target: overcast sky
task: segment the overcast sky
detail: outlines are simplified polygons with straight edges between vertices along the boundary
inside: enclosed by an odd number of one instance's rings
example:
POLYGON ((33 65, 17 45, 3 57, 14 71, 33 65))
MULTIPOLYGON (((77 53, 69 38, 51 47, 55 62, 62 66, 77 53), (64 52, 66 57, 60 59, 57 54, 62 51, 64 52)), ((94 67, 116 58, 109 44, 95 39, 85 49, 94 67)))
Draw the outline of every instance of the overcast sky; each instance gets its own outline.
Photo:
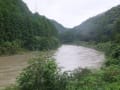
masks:
POLYGON ((57 21, 66 27, 73 27, 77 25, 78 25, 84 21, 89 18, 105 11, 119 4, 120 4, 120 0, 22 0, 27 4, 29 8, 33 13, 35 12, 39 12, 40 15, 43 15, 51 19, 53 19, 57 21))

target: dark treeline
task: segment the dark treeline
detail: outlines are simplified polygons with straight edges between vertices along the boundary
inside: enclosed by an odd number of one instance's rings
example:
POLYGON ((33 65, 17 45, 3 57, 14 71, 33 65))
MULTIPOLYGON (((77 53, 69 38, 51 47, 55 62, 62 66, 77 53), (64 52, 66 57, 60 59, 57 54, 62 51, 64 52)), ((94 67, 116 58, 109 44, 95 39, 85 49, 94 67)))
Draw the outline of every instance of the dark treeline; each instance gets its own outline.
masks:
POLYGON ((48 19, 43 16, 41 16, 38 14, 37 13, 33 14, 29 11, 25 4, 20 0, 0 0, 0 54, 8 54, 15 53, 21 48, 23 48, 31 50, 37 50, 50 49, 55 48, 57 47, 59 42, 58 40, 58 36, 56 28, 53 25, 48 19))

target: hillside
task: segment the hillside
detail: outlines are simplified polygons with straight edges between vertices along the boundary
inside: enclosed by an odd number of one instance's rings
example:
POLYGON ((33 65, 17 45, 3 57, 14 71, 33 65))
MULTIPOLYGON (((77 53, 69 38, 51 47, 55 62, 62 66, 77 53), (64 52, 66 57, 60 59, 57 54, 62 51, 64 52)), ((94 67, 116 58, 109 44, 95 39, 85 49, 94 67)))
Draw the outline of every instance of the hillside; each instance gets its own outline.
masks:
POLYGON ((62 25, 54 20, 51 20, 51 22, 55 27, 58 31, 59 33, 60 34, 65 32, 69 30, 70 29, 66 28, 62 25))
POLYGON ((32 50, 38 50, 47 49, 56 48, 58 44, 57 34, 57 30, 56 29, 52 24, 47 18, 36 13, 37 14, 32 14, 27 7, 25 3, 22 2, 22 0, 0 0, 0 54, 7 54, 16 53, 21 48, 32 50))
POLYGON ((77 26, 72 29, 72 34, 73 32, 75 37, 76 35, 75 39, 79 40, 88 41, 93 41, 100 42, 104 41, 103 42, 111 40, 119 39, 120 35, 120 30, 116 30, 119 28, 115 28, 120 26, 120 24, 119 26, 120 18, 120 5, 115 7, 114 7, 107 11, 107 12, 100 14, 85 21, 83 23, 78 26, 77 26), (119 34, 119 35, 117 34, 118 32, 119 34), (116 35, 115 33, 116 31, 116 35))
POLYGON ((61 42, 62 43, 66 42, 70 42, 74 39, 72 39, 73 33, 71 33, 71 29, 69 28, 67 28, 62 25, 54 20, 51 20, 51 22, 55 27, 58 32, 59 38, 61 42))

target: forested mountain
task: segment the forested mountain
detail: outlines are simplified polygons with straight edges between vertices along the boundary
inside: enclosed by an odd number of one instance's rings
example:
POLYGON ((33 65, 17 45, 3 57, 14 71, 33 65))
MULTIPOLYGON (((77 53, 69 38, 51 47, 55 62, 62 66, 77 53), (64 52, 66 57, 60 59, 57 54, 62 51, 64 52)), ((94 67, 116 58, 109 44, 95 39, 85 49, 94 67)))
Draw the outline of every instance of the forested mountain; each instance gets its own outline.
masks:
POLYGON ((58 35, 56 28, 52 24, 48 19, 43 16, 40 16, 40 15, 36 13, 37 14, 32 14, 27 7, 25 3, 24 4, 22 0, 0 0, 0 53, 2 54, 6 52, 4 51, 8 50, 9 53, 15 53, 13 52, 9 52, 9 50, 10 49, 14 49, 10 51, 17 51, 18 48, 24 48, 32 50, 36 50, 49 49, 57 47, 58 43, 57 35, 58 35))
POLYGON ((95 16, 96 17, 91 18, 84 22, 80 25, 72 29, 76 30, 75 31, 77 35, 80 40, 89 40, 102 41, 100 40, 105 41, 107 41, 113 39, 113 33, 116 32, 116 25, 120 19, 120 5, 116 7, 114 7, 108 11, 99 15, 95 16))
POLYGON ((66 42, 70 42, 74 39, 70 38, 73 36, 73 33, 71 33, 71 29, 69 28, 67 28, 62 25, 54 20, 51 20, 51 22, 55 27, 57 30, 59 34, 59 38, 62 43, 66 42))
POLYGON ((74 37, 74 38, 73 40, 77 39, 75 40, 90 41, 103 42, 111 40, 119 40, 120 36, 120 29, 117 27, 120 27, 120 5, 115 7, 114 7, 106 12, 103 13, 89 19, 84 22, 78 26, 74 27, 71 31, 73 33, 74 37))
POLYGON ((59 33, 60 34, 65 32, 69 30, 70 29, 66 28, 59 23, 54 20, 51 20, 52 24, 55 26, 59 33))

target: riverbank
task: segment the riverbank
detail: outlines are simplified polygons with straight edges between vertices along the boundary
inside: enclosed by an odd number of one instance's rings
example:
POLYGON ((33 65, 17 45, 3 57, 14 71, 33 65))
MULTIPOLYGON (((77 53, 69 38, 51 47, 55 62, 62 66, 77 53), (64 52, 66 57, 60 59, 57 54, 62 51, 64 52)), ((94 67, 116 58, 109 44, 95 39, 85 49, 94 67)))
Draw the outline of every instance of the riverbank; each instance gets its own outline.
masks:
POLYGON ((44 51, 40 52, 41 51, 26 52, 19 54, 7 56, 3 55, 5 56, 0 56, 0 90, 3 89, 3 88, 8 86, 12 84, 15 84, 16 79, 25 67, 27 67, 29 61, 30 61, 34 58, 36 58, 42 56, 48 56, 48 57, 52 55, 53 55, 54 51, 53 50, 49 51, 48 52, 46 51, 42 52, 44 51))
MULTIPOLYGON (((109 51, 109 55, 105 55, 107 56, 107 61, 103 64, 105 64, 105 67, 101 68, 101 69, 94 72, 91 72, 91 70, 85 69, 84 68, 81 72, 81 69, 77 69, 73 71, 72 70, 71 76, 73 77, 69 77, 68 73, 67 72, 62 74, 63 73, 61 73, 57 71, 54 72, 60 73, 62 79, 62 83, 64 83, 65 87, 62 89, 57 89, 60 90, 76 90, 74 89, 80 90, 78 89, 85 90, 99 90, 97 89, 106 90, 119 90, 120 88, 119 86, 120 82, 120 74, 119 57, 119 44, 117 48, 116 46, 115 49, 110 48, 112 49, 112 50, 111 54, 109 51)), ((51 71, 51 67, 52 68, 54 69, 54 65, 51 65, 54 63, 50 63, 48 62, 50 65, 48 69, 47 67, 48 72, 50 69, 50 73, 53 74, 51 71)), ((58 85, 57 87, 62 86, 61 81, 60 83, 58 79, 57 83, 56 81, 50 83, 54 83, 58 85)), ((68 56, 71 56, 73 53, 70 51, 68 51, 63 54, 64 55, 65 55, 69 52, 72 53, 72 54, 68 56)), ((28 79, 28 82, 24 82, 28 84, 29 84, 29 83, 31 80, 32 75, 29 79, 30 79, 30 81, 28 79)), ((19 87, 16 88, 18 89, 5 89, 8 90, 19 90, 19 87)), ((40 77, 43 78, 45 78, 48 79, 49 75, 45 77, 44 76, 43 74, 43 77, 40 77)), ((38 61, 39 61, 37 64, 41 63, 41 58, 40 61, 38 57, 38 61)), ((47 52, 47 55, 53 55, 53 53, 49 54, 49 52, 47 52)), ((45 83, 41 82, 39 83, 43 83, 46 88, 47 85, 45 83)), ((25 73, 29 75, 29 73, 33 74, 32 72, 28 72, 28 73, 25 73)), ((33 84, 38 85, 34 83, 36 83, 37 82, 32 82, 33 84)), ((76 52, 76 50, 79 50, 77 49, 72 51, 76 52)), ((44 60, 47 58, 42 58, 42 60, 44 60)), ((39 76, 36 75, 37 78, 40 78, 39 76)), ((44 55, 43 53, 44 57, 46 57, 45 53, 44 55)), ((33 80, 31 81, 37 80, 33 78, 33 80)), ((36 73, 39 73, 37 70, 36 73)), ((100 45, 104 45, 106 44, 102 44, 100 45)), ((89 58, 90 57, 86 56, 87 57, 89 58)), ((34 65, 33 68, 35 68, 34 65)), ((25 80, 23 79, 22 79, 23 81, 25 80)), ((41 79, 38 80, 41 81, 41 79)), ((49 80, 52 81, 52 79, 49 80)), ((106 45, 105 47, 107 47, 106 45)), ((43 66, 44 68, 44 65, 43 66)), ((29 71, 29 68, 28 69, 29 71)), ((34 70, 33 71, 34 73, 34 70)))
MULTIPOLYGON (((9 84, 14 84, 16 80, 16 77, 19 76, 20 72, 27 66, 29 61, 33 58, 36 58, 41 56, 48 57, 53 57, 51 56, 55 55, 55 51, 57 53, 59 52, 59 48, 58 51, 58 52, 54 50, 42 52, 37 51, 35 52, 36 51, 32 52, 28 52, 24 53, 26 52, 20 54, 8 56, 1 56, 0 59, 0 88, 2 88, 11 85, 9 84)), ((64 64, 65 62, 69 64, 66 66, 68 69, 69 71, 70 69, 69 70, 70 64, 69 66, 70 62, 71 61, 67 61, 70 59, 69 57, 72 55, 75 57, 71 60, 74 60, 70 63, 73 63, 73 65, 71 67, 73 66, 74 67, 74 65, 77 69, 80 65, 82 69, 84 67, 86 67, 86 65, 89 67, 93 67, 91 66, 92 64, 95 69, 95 67, 98 68, 96 67, 100 68, 101 66, 102 61, 99 61, 93 60, 91 64, 89 63, 91 60, 90 61, 88 60, 87 59, 85 60, 82 61, 81 59, 79 60, 76 61, 77 57, 72 54, 78 54, 80 54, 78 55, 77 55, 78 59, 81 57, 81 56, 79 56, 79 55, 83 55, 82 56, 83 56, 86 51, 86 53, 90 51, 89 50, 93 52, 93 53, 97 53, 94 55, 97 56, 102 57, 103 60, 103 54, 99 56, 98 54, 100 54, 100 53, 96 51, 89 48, 84 48, 82 49, 82 48, 76 46, 72 46, 74 47, 72 48, 73 50, 72 51, 71 50, 64 52, 65 48, 64 48, 63 52, 65 53, 62 53, 63 56, 60 55, 61 58, 65 56, 66 54, 68 57, 69 59, 65 58, 67 59, 65 60, 64 61, 57 58, 54 59, 58 59, 58 62, 56 61, 58 63, 63 61, 64 64), (82 53, 82 51, 75 52, 79 49, 81 49, 83 50, 84 51, 83 54, 82 53), (99 63, 100 65, 95 65, 94 67, 95 62, 97 63, 95 64, 99 63), (85 62, 87 61, 86 60, 88 61, 86 62, 89 64, 82 63, 85 62), (74 48, 75 47, 76 49, 76 50, 75 51, 73 48, 74 48), (69 54, 71 51, 71 54, 70 56, 69 54), (84 50, 85 49, 90 49, 88 50, 84 50)), ((89 56, 90 59, 93 59, 91 58, 95 59, 91 53, 87 53, 85 57, 89 56)), ((59 63, 58 66, 59 68, 59 63)), ((76 68, 72 68, 74 69, 76 68)), ((97 60, 97 57, 96 58, 97 60)))
POLYGON ((113 43, 109 41, 110 42, 104 42, 98 43, 91 41, 87 42, 83 41, 74 41, 74 42, 70 44, 74 45, 83 46, 85 47, 94 49, 105 53, 108 52, 109 52, 110 49, 113 44, 113 43))

